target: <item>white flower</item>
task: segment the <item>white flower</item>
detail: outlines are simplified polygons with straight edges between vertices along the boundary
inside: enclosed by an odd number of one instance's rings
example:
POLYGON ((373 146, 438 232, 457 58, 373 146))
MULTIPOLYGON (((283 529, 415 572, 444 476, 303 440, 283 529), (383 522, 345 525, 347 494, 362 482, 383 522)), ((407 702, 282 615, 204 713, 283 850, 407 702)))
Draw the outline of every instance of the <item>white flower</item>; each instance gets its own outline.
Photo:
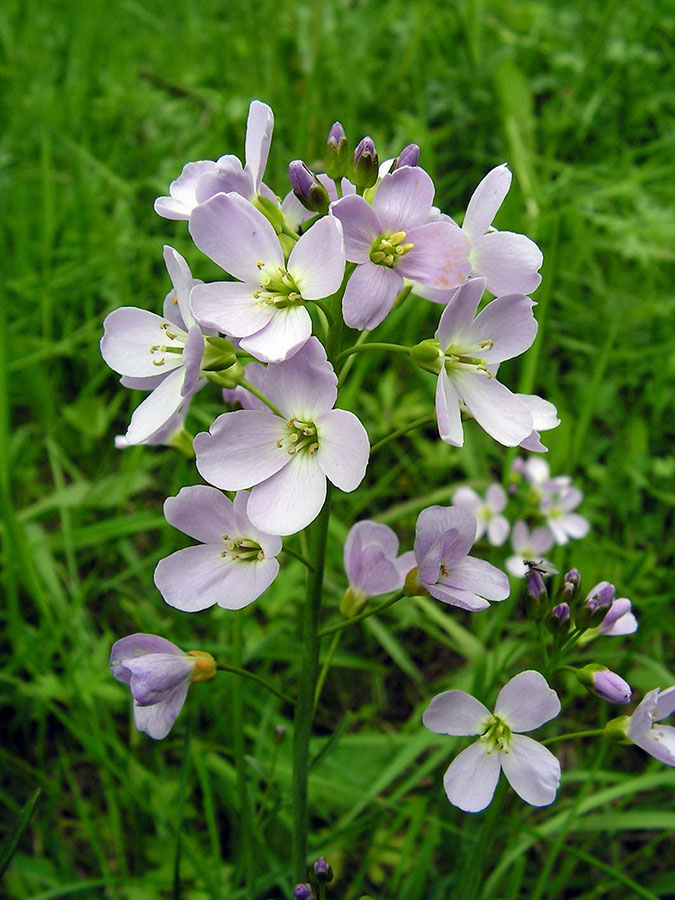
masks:
POLYGON ((537 560, 550 565, 550 562, 542 556, 552 548, 554 541, 553 536, 548 528, 544 526, 530 530, 524 521, 520 520, 514 524, 511 536, 511 542, 514 554, 507 559, 506 567, 510 574, 516 577, 525 577, 529 570, 524 560, 537 560))
POLYGON ((476 540, 478 540, 487 532, 489 542, 494 546, 501 546, 507 538, 510 527, 508 520, 501 514, 506 505, 507 497, 503 488, 498 483, 493 483, 487 490, 484 501, 472 488, 466 486, 460 488, 453 494, 452 501, 453 505, 460 506, 468 510, 475 518, 477 523, 476 540))
POLYGON ((502 769, 513 790, 526 802, 541 807, 553 803, 560 780, 560 765, 555 756, 541 744, 520 733, 530 731, 557 716, 561 708, 558 697, 539 672, 528 670, 516 675, 500 691, 493 715, 483 704, 467 693, 456 690, 447 691, 434 698, 422 717, 424 725, 434 732, 457 736, 480 735, 480 739, 458 755, 445 773, 444 785, 447 796, 452 804, 467 812, 479 812, 490 804, 502 769))

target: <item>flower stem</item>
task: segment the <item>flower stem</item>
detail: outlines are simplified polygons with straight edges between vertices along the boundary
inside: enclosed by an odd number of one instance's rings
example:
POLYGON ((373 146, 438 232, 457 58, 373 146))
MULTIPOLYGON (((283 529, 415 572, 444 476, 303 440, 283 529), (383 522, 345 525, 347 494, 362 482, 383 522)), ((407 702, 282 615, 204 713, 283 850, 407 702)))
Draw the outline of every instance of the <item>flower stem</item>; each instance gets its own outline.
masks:
POLYGON ((314 707, 314 711, 316 711, 327 675, 331 665, 333 657, 338 645, 341 635, 341 631, 334 632, 332 640, 320 671, 315 692, 314 707))
POLYGON ((281 549, 289 555, 298 560, 307 568, 311 571, 313 567, 309 561, 299 552, 291 548, 285 546, 281 549))
POLYGON ((245 669, 222 663, 217 664, 217 670, 235 674, 248 679, 260 685, 287 703, 292 704, 295 702, 292 698, 269 683, 259 676, 245 669))
POLYGON ((601 735, 605 733, 605 729, 593 729, 589 730, 563 734, 539 742, 546 745, 568 739, 582 738, 583 737, 601 735))
POLYGON ((391 441, 417 428, 435 421, 435 414, 428 414, 396 430, 383 438, 371 446, 371 455, 391 441))
POLYGON ((239 385, 255 396, 277 415, 284 418, 283 414, 273 402, 263 393, 260 390, 245 379, 239 379, 239 385))
MULTIPOLYGON (((234 753, 240 818, 238 832, 240 837, 239 860, 245 883, 247 896, 253 897, 252 834, 252 816, 246 776, 243 681, 236 679, 232 687, 232 705, 234 740, 234 753)), ((237 668, 241 667, 243 655, 243 638, 242 613, 238 612, 233 617, 232 640, 232 658, 237 668)))
POLYGON ((361 613, 345 621, 323 629, 319 633, 319 637, 322 637, 339 632, 356 624, 373 615, 383 611, 393 605, 405 596, 404 592, 400 591, 392 597, 361 613))
POLYGON ((403 353, 409 354, 411 348, 407 346, 383 342, 369 342, 371 343, 356 344, 351 347, 344 350, 339 354, 338 358, 341 359, 355 353, 374 350, 403 353))
POLYGON ((308 812, 308 792, 309 750, 317 679, 320 641, 318 628, 322 590, 327 533, 330 513, 331 487, 329 483, 326 501, 320 514, 308 528, 309 554, 313 569, 308 573, 305 602, 300 614, 302 630, 302 654, 299 677, 298 697, 295 709, 293 755, 293 812, 292 845, 293 878, 301 883, 306 877, 307 837, 309 821, 308 812))

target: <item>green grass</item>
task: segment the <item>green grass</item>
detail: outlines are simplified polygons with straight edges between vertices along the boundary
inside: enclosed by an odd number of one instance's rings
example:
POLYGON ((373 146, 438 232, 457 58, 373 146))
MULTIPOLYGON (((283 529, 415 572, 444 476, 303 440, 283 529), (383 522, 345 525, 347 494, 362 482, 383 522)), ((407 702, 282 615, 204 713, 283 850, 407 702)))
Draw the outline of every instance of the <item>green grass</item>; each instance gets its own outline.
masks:
MULTIPOLYGON (((607 577, 636 605, 641 628, 631 640, 597 644, 597 659, 620 670, 638 692, 673 683, 672 542, 675 466, 672 400, 675 379, 672 274, 675 217, 672 49, 673 10, 667 3, 421 2, 243 0, 166 3, 7 0, 0 10, 0 174, 1 218, 0 493, 3 515, 1 822, 10 841, 37 786, 43 789, 0 891, 11 900, 59 898, 142 900, 172 895, 176 822, 181 819, 183 897, 238 899, 239 805, 233 762, 231 675, 191 689, 190 706, 167 741, 155 745, 130 726, 128 695, 107 673, 107 656, 113 639, 136 630, 163 633, 185 648, 203 646, 229 659, 232 615, 218 609, 191 618, 166 608, 151 581, 156 561, 183 544, 160 515, 163 498, 199 478, 191 465, 163 448, 113 448, 138 397, 120 387, 97 353, 103 317, 122 304, 156 308, 169 286, 160 256, 163 243, 175 245, 206 280, 217 271, 192 247, 183 224, 158 219, 151 204, 188 160, 242 152, 247 105, 256 96, 274 107, 277 125, 266 182, 284 192, 286 163, 297 156, 314 161, 332 121, 339 117, 353 141, 370 132, 384 157, 416 140, 445 210, 460 215, 476 183, 490 166, 508 160, 516 177, 497 225, 530 234, 545 251, 544 282, 537 294, 540 335, 531 353, 503 369, 510 384, 554 400, 564 422, 549 438, 552 470, 572 473, 587 493, 583 508, 594 530, 557 560, 580 568, 587 586, 607 577), (190 759, 181 770, 187 716, 194 718, 190 759), (182 770, 186 802, 178 809, 182 770)), ((536 811, 507 796, 501 815, 467 817, 448 805, 439 781, 457 743, 422 730, 420 713, 434 692, 456 685, 492 699, 504 664, 520 666, 527 624, 517 610, 476 619, 410 601, 342 636, 318 709, 312 780, 312 853, 328 855, 338 877, 332 896, 444 900, 461 886, 468 900, 672 897, 666 849, 673 813, 664 809, 674 774, 636 750, 588 743, 561 748, 564 785, 552 810, 536 811)), ((439 444, 432 425, 380 450, 359 493, 339 496, 330 533, 326 604, 335 611, 342 591, 341 542, 355 518, 378 515, 410 542, 417 511, 430 502, 447 502, 455 483, 501 475, 511 456, 473 428, 462 453, 439 444)), ((290 737, 274 742, 276 724, 291 730, 290 709, 250 684, 244 686, 248 767, 256 813, 257 897, 288 897, 290 737)), ((373 441, 431 410, 432 376, 407 370, 404 359, 365 355, 355 361, 341 403, 359 411, 373 441)), ((304 579, 300 564, 289 557, 269 594, 244 613, 244 664, 291 690, 299 642, 294 618, 304 579)), ((377 339, 414 342, 433 333, 439 309, 421 301, 393 313, 377 339)), ((565 727, 607 712, 579 696, 564 711, 565 727)), ((221 408, 216 391, 203 393, 193 427, 203 429, 221 408)))

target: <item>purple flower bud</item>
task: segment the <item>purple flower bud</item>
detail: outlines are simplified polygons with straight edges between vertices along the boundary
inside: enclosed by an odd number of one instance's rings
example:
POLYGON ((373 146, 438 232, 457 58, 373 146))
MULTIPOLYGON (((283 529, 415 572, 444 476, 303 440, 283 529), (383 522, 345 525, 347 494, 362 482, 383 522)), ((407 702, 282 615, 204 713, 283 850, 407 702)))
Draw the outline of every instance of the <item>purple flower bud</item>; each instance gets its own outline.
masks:
POLYGON ((333 880, 333 872, 331 866, 324 857, 320 857, 314 864, 313 869, 316 880, 322 883, 328 883, 333 880))
POLYGON ((619 675, 603 666, 596 664, 590 664, 577 671, 577 680, 602 699, 610 703, 625 704, 630 702, 632 690, 629 684, 619 675))
POLYGON ((351 181, 358 187, 364 189, 373 186, 376 182, 378 177, 379 161, 377 152, 372 138, 368 137, 364 137, 357 146, 353 156, 351 181))
POLYGON ((294 160, 289 165, 289 180, 294 193, 297 198, 308 210, 323 214, 327 212, 330 199, 327 190, 318 180, 312 171, 300 160, 294 160))
POLYGON ((279 744, 284 738, 286 734, 286 729, 284 725, 279 724, 275 726, 274 733, 274 741, 279 744))
POLYGON ((307 883, 297 883, 293 889, 293 895, 294 900, 311 900, 314 896, 311 885, 307 883))
POLYGON ((349 166, 349 150, 346 135, 343 127, 340 122, 335 122, 331 127, 328 137, 324 157, 325 171, 328 176, 333 179, 337 179, 343 177, 347 173, 349 166))
POLYGON ((394 162, 391 171, 393 171, 404 166, 409 166, 413 167, 418 165, 420 150, 419 146, 417 144, 411 143, 404 148, 394 162))
POLYGON ((597 626, 601 623, 612 604, 615 594, 615 586, 606 581, 597 584, 589 593, 583 606, 579 612, 577 619, 577 624, 585 628, 597 626))
POLYGON ((530 568, 527 576, 526 591, 526 597, 528 609, 528 616, 534 621, 540 621, 544 614, 545 608, 548 604, 548 593, 541 574, 536 568, 530 568))
POLYGON ((575 568, 573 568, 564 575, 562 587, 562 592, 564 596, 564 600, 572 604, 577 598, 580 590, 581 582, 581 577, 579 571, 575 568))
POLYGON ((565 601, 553 607, 551 611, 548 622, 549 628, 553 634, 565 634, 569 631, 570 625, 570 607, 565 601))

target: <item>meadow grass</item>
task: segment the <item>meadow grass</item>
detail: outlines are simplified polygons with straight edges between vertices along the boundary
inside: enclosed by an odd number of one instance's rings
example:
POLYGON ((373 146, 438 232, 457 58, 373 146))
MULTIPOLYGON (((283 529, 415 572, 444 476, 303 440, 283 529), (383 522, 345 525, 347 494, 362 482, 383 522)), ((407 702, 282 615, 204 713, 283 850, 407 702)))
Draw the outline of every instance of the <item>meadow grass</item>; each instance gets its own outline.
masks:
MULTIPOLYGON (((638 693, 673 683, 672 534, 675 493, 672 259, 674 233, 672 7, 663 0, 648 4, 481 0, 454 3, 357 0, 191 2, 52 0, 39 4, 7 0, 0 10, 2 281, 0 361, 0 485, 3 519, 1 819, 8 837, 36 788, 41 789, 30 824, 20 838, 0 893, 12 900, 60 898, 244 898, 232 738, 232 675, 192 689, 192 702, 170 738, 158 745, 132 729, 128 695, 110 676, 106 663, 112 641, 134 630, 165 634, 180 645, 231 655, 231 614, 217 609, 193 618, 166 608, 151 580, 156 561, 184 544, 162 517, 161 502, 198 477, 191 464, 164 448, 113 449, 139 396, 122 390, 97 351, 103 317, 119 305, 157 306, 169 287, 160 257, 163 243, 177 247, 206 281, 217 271, 191 246, 184 224, 158 219, 151 204, 188 160, 242 153, 247 105, 256 96, 273 106, 277 126, 266 181, 282 191, 289 158, 317 159, 330 124, 340 118, 352 140, 370 132, 383 158, 415 140, 446 212, 461 214, 475 185, 491 166, 508 160, 515 184, 496 224, 531 235, 545 252, 544 281, 537 294, 538 341, 521 361, 503 366, 510 383, 555 401, 563 423, 548 439, 553 473, 571 473, 586 492, 583 510, 594 526, 589 537, 559 552, 556 563, 581 569, 587 587, 606 577, 635 603, 641 627, 631 640, 597 646, 595 659, 621 671, 638 693), (180 830, 181 894, 173 878, 180 830)), ((527 627, 516 589, 512 600, 484 619, 413 600, 348 631, 337 644, 317 714, 311 784, 312 852, 327 854, 338 876, 334 896, 413 900, 549 900, 672 896, 666 841, 675 824, 672 772, 633 748, 592 744, 561 749, 564 778, 556 806, 540 812, 508 798, 478 819, 449 807, 439 781, 456 744, 421 729, 420 713, 432 695, 452 683, 491 702, 506 665, 518 664, 527 627)), ((448 502, 458 481, 484 486, 487 472, 502 478, 514 456, 473 428, 461 454, 438 442, 431 424, 378 451, 361 491, 337 498, 329 541, 326 606, 335 614, 342 590, 341 545, 350 523, 365 515, 393 523, 409 547, 417 512, 431 502, 448 502)), ((289 897, 290 740, 275 740, 275 725, 292 729, 292 710, 249 684, 244 686, 248 769, 257 818, 253 846, 259 898, 289 897)), ((353 363, 343 405, 358 404, 373 442, 431 410, 433 378, 406 368, 405 361, 365 354, 353 363)), ((271 591, 245 613, 243 664, 294 691, 290 670, 300 647, 294 618, 304 579, 301 563, 289 557, 271 591)), ((436 326, 438 307, 421 302, 394 312, 379 331, 377 339, 413 343, 436 326)), ((223 408, 215 390, 190 422, 199 431, 223 408)), ((609 713, 581 701, 562 715, 575 731, 581 709, 609 713)))

